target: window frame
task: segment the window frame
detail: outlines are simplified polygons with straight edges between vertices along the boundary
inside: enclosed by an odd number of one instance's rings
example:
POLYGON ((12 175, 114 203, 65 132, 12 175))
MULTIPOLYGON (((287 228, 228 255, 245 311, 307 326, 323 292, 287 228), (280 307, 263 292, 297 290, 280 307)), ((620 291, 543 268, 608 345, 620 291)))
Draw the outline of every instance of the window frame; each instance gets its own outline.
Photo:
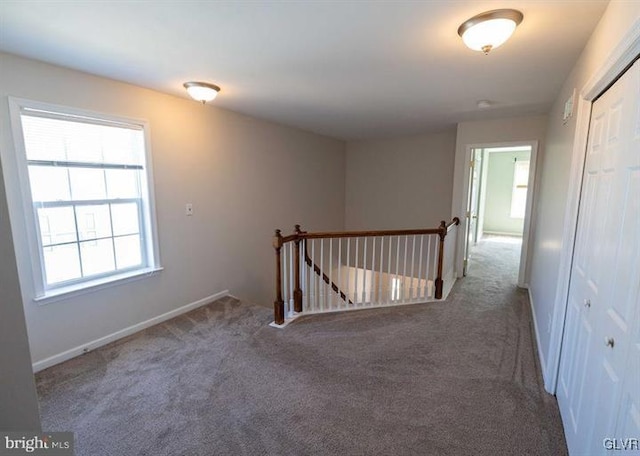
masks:
POLYGON ((529 175, 531 170, 531 166, 530 159, 524 160, 516 160, 514 163, 513 176, 513 180, 510 204, 510 210, 509 214, 510 218, 515 219, 523 220, 526 215, 526 208, 528 191, 529 175), (522 216, 518 215, 519 214, 514 215, 514 203, 516 199, 516 195, 517 191, 522 189, 526 190, 525 191, 524 203, 522 206, 522 216), (523 163, 527 163, 527 178, 524 185, 516 183, 516 178, 518 174, 518 165, 523 163))
MULTIPOLYGON (((51 302, 111 286, 150 276, 161 270, 155 202, 150 127, 148 121, 59 105, 13 97, 8 97, 11 129, 14 143, 13 162, 17 176, 19 205, 22 211, 25 227, 33 289, 33 300, 41 304, 51 302), (21 117, 25 109, 44 111, 53 113, 42 117, 70 120, 74 117, 92 124, 133 127, 143 132, 145 165, 140 175, 140 235, 144 244, 141 249, 142 259, 142 266, 92 276, 47 286, 43 247, 39 238, 40 230, 32 194, 29 173, 29 169, 21 117)), ((75 201, 69 201, 68 206, 73 207, 75 201)), ((99 200, 109 205, 109 199, 99 200)))

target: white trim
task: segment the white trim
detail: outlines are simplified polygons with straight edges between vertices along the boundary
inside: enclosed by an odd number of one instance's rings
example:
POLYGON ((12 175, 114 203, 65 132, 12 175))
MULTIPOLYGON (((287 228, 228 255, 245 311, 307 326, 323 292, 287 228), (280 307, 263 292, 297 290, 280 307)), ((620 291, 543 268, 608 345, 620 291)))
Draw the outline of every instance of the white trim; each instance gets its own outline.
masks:
POLYGON ((97 348, 145 329, 205 305, 213 302, 218 299, 229 296, 229 290, 224 290, 212 295, 144 321, 115 332, 52 356, 40 361, 33 363, 33 369, 34 373, 55 365, 93 350, 97 348))
POLYGON ((125 117, 9 96, 8 101, 14 150, 2 148, 1 153, 11 220, 15 240, 17 233, 24 232, 29 255, 29 271, 31 275, 31 281, 25 280, 26 270, 20 269, 23 295, 25 302, 29 300, 37 301, 41 303, 58 301, 72 294, 79 294, 84 287, 89 291, 95 291, 97 287, 103 288, 106 283, 121 284, 123 280, 139 275, 143 276, 161 270, 155 201, 151 147, 150 126, 147 120, 125 117), (39 241, 39 225, 34 213, 21 118, 22 109, 33 109, 45 112, 57 112, 94 120, 99 118, 101 123, 128 125, 143 132, 145 163, 141 176, 142 206, 141 234, 145 244, 144 253, 145 267, 123 273, 115 271, 111 274, 98 278, 81 279, 72 285, 60 287, 53 286, 47 287, 44 275, 44 260, 39 241), (15 229, 19 219, 24 225, 24 229, 15 229), (13 174, 18 178, 7 178, 13 174))
MULTIPOLYGON (((471 155, 473 149, 502 148, 522 146, 531 146, 529 177, 525 215, 523 227, 522 240, 518 278, 518 286, 523 287, 528 278, 526 276, 526 269, 531 228, 535 215, 533 212, 533 201, 535 190, 538 149, 539 140, 520 140, 516 141, 512 141, 492 143, 477 143, 465 145, 465 153, 464 170, 462 184, 462 210, 465 215, 468 206, 469 190, 469 179, 471 155)), ((458 277, 462 277, 464 264, 465 236, 458 236, 456 252, 457 252, 456 265, 458 277)), ((462 233, 466 233, 466 229, 467 217, 463 215, 461 219, 461 227, 462 233)))
POLYGON ((34 297, 44 292, 44 260, 38 244, 39 229, 33 211, 31 189, 29 179, 24 138, 20 113, 23 99, 8 97, 8 102, 10 114, 10 122, 13 139, 14 150, 2 149, 3 169, 8 203, 10 211, 10 221, 12 225, 14 241, 16 244, 16 218, 20 217, 24 224, 24 232, 27 240, 26 244, 31 260, 29 264, 32 281, 32 288, 25 291, 24 286, 26 282, 22 276, 20 278, 23 294, 27 293, 34 297), (7 179, 7 174, 16 176, 16 180, 7 179))
MULTIPOLYGON (((288 318, 285 318, 284 322, 282 324, 278 324, 274 322, 269 323, 269 326, 275 328, 279 329, 283 329, 299 317, 303 315, 303 313, 300 313, 294 312, 293 315, 288 318)), ((304 315, 308 315, 310 313, 304 313, 304 315)))
POLYGON ((506 232, 494 231, 490 230, 488 231, 483 231, 484 234, 495 235, 495 236, 516 237, 522 237, 522 233, 518 232, 506 232))
POLYGON ((157 275, 164 267, 154 268, 139 269, 118 275, 112 275, 99 279, 85 282, 67 287, 55 289, 48 292, 43 296, 32 299, 40 305, 45 305, 54 302, 67 299, 81 295, 98 291, 110 287, 123 284, 157 275))
POLYGON ((556 394, 559 372, 561 348, 564 331, 575 237, 578 218, 578 212, 583 170, 587 145, 589 125, 591 114, 591 103, 604 89, 616 79, 619 75, 635 58, 640 52, 640 18, 631 27, 624 37, 601 65, 588 80, 579 92, 578 111, 576 118, 576 132, 574 138, 570 176, 567 202, 565 208, 565 218, 563 230, 563 242, 559 262, 559 278, 557 283, 550 337, 548 363, 545 370, 548 374, 545 378, 545 389, 552 394, 556 394))
POLYGON ((580 98, 585 100, 592 101, 612 83, 622 72, 640 53, 640 17, 635 22, 603 64, 594 72, 580 92, 580 98))
POLYGON ((529 304, 531 311, 531 315, 533 320, 534 336, 536 340, 536 344, 543 381, 547 378, 546 371, 547 365, 545 361, 545 357, 541 345, 541 337, 537 322, 539 320, 536 318, 534 302, 531 289, 527 284, 522 288, 526 288, 528 293, 529 304))

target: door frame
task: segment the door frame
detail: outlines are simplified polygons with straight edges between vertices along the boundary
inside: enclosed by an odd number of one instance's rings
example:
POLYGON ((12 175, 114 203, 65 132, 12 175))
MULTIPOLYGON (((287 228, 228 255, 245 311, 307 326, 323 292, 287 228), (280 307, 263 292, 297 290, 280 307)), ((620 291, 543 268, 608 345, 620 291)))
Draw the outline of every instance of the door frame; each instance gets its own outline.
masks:
POLYGON ((576 114, 576 131, 574 136, 569 183, 562 237, 563 241, 559 261, 559 275, 556 289, 547 363, 543 369, 547 374, 544 379, 545 390, 552 394, 556 394, 563 337, 565 328, 571 270, 578 219, 578 211, 587 145, 592 103, 602 93, 618 78, 640 53, 640 20, 637 20, 614 49, 609 53, 609 57, 596 69, 576 96, 577 107, 576 114))
MULTIPOLYGON (((530 242, 531 230, 533 215, 533 201, 537 176, 536 170, 537 166, 538 146, 538 140, 523 140, 521 141, 513 141, 489 143, 477 143, 465 145, 465 167, 463 179, 462 204, 462 208, 467 208, 470 196, 469 188, 470 176, 470 165, 472 154, 474 149, 480 149, 525 146, 529 146, 531 149, 529 175, 526 204, 521 252, 517 285, 522 288, 528 288, 526 281, 528 248, 530 242)), ((459 235, 458 253, 457 264, 463 265, 465 253, 465 245, 460 243, 464 240, 459 235)), ((469 221, 465 215, 465 233, 467 229, 469 221)))
POLYGON ((463 276, 467 276, 468 260, 471 246, 470 237, 473 237, 473 245, 477 245, 477 237, 479 222, 479 208, 480 196, 482 185, 482 169, 479 170, 479 175, 477 188, 478 194, 476 199, 477 201, 475 229, 472 235, 472 223, 473 215, 470 219, 471 210, 473 203, 473 174, 471 170, 475 171, 478 163, 477 156, 478 150, 481 158, 481 166, 483 166, 484 150, 480 148, 472 148, 470 152, 469 169, 468 177, 469 181, 467 188, 468 195, 466 201, 464 228, 463 260, 463 276))

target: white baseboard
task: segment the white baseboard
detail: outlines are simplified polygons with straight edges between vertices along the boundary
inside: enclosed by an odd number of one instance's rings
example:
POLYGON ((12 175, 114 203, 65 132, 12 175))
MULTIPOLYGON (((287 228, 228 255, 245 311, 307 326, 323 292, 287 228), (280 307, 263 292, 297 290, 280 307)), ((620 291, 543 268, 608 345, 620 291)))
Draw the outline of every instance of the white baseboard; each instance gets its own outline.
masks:
POLYGON ((212 302, 223 297, 230 296, 229 290, 224 290, 219 292, 147 320, 128 327, 108 335, 73 348, 47 358, 36 362, 32 365, 34 373, 42 370, 88 352, 112 342, 130 335, 175 317, 212 302))
POLYGON ((523 237, 523 233, 521 232, 511 232, 491 231, 486 231, 487 230, 483 231, 483 235, 484 234, 500 236, 517 237, 523 237))
POLYGON ((527 287, 528 294, 532 316, 534 328, 534 334, 536 341, 537 351, 539 358, 539 362, 541 369, 544 384, 546 385, 547 376, 546 373, 546 367, 547 367, 543 351, 542 350, 540 342, 540 335, 536 317, 533 297, 531 293, 531 288, 527 287))

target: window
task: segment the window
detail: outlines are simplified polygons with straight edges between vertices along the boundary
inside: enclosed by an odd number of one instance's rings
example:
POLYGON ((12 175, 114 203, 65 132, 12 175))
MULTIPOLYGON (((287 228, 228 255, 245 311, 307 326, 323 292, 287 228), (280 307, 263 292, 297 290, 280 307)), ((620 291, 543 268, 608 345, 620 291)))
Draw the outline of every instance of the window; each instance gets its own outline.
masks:
POLYGON ((528 160, 522 160, 518 161, 516 160, 514 167, 514 173, 512 195, 511 202, 510 217, 515 218, 524 218, 525 214, 530 161, 528 160))
POLYGON ((37 297, 60 294, 149 272, 158 268, 158 264, 153 222, 154 218, 150 187, 151 176, 147 151, 144 122, 125 120, 12 98, 11 103, 17 154, 17 164, 21 179, 23 198, 28 198, 24 205, 27 224, 32 226, 31 252, 38 251, 34 271, 37 297))

